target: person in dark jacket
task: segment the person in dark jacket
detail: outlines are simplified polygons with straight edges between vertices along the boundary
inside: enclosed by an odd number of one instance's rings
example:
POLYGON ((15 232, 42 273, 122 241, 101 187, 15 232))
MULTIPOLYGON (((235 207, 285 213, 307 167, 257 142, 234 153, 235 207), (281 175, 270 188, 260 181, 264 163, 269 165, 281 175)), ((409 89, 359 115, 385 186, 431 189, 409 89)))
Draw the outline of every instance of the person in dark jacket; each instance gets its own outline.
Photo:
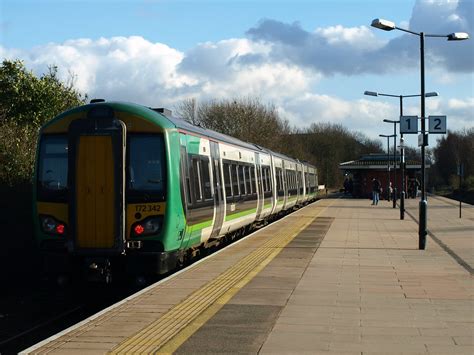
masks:
POLYGON ((380 191, 381 184, 379 180, 375 178, 373 178, 372 183, 372 194, 373 200, 372 205, 376 205, 378 204, 380 191))

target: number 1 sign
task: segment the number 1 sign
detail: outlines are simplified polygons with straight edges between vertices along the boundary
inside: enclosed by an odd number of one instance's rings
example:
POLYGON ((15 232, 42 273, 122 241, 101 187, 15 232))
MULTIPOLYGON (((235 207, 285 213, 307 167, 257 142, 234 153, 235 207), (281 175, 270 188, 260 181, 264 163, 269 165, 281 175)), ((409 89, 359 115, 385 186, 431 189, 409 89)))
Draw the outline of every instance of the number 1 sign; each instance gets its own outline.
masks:
POLYGON ((418 133, 418 116, 401 116, 400 119, 400 133, 403 134, 414 134, 418 133))

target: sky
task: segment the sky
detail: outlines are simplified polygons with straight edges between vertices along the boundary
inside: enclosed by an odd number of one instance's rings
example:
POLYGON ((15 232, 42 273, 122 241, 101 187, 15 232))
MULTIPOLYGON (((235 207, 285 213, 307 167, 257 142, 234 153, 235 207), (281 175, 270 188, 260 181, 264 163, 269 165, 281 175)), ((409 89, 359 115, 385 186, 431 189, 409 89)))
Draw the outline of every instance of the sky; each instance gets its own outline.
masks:
MULTIPOLYGON (((63 80, 74 80, 75 87, 92 98, 127 101, 154 107, 174 108, 184 100, 194 98, 199 103, 209 100, 257 97, 262 103, 274 105, 282 118, 287 119, 293 127, 303 128, 318 122, 342 124, 350 130, 360 132, 371 138, 393 133, 393 124, 382 123, 383 119, 397 120, 399 116, 399 102, 397 98, 364 96, 364 90, 397 95, 415 95, 420 93, 420 64, 419 37, 400 31, 383 31, 370 26, 372 19, 381 18, 395 22, 397 26, 417 32, 446 35, 455 32, 468 32, 472 38, 474 21, 474 0, 320 0, 147 0, 143 1, 83 0, 40 1, 24 0, 0 0, 0 59, 23 59, 27 68, 40 76, 49 66, 56 65, 63 80)), ((457 130, 474 127, 474 39, 463 41, 448 41, 444 38, 425 38, 426 92, 438 92, 440 96, 426 99, 427 115, 446 115, 448 129, 457 130)), ((420 98, 405 98, 403 109, 405 115, 420 115, 420 98)), ((408 145, 416 146, 416 135, 405 135, 408 145)), ((434 145, 439 135, 431 135, 430 146, 434 145)))

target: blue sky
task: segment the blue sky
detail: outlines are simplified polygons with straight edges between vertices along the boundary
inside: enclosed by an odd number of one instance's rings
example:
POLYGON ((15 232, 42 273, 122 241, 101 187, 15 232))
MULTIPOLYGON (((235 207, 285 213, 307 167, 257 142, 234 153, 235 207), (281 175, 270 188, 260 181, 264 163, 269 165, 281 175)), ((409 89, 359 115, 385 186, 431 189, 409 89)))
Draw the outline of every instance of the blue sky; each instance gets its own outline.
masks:
MULTIPOLYGON (((146 105, 174 107, 180 100, 191 98, 203 101, 215 98, 258 96, 263 102, 275 104, 282 116, 300 128, 316 122, 335 122, 372 137, 391 132, 391 127, 382 123, 383 118, 396 119, 398 115, 398 101, 362 96, 365 90, 397 94, 415 94, 419 92, 419 61, 418 38, 398 31, 386 32, 369 27, 372 19, 379 17, 395 21, 399 26, 414 30, 446 34, 457 31, 473 32, 473 1, 441 0, 356 1, 265 0, 141 1, 42 1, 0 0, 0 58, 22 58, 29 68, 39 74, 45 71, 48 65, 57 64, 65 81, 73 73, 76 86, 91 97, 131 101, 146 105)), ((438 38, 426 41, 427 75, 427 91, 438 91, 441 97, 428 100, 428 114, 447 114, 449 128, 458 129, 474 127, 474 40, 453 43, 438 38)), ((419 115, 419 99, 405 101, 405 112, 419 115)), ((414 137, 407 142, 415 145, 414 137)))

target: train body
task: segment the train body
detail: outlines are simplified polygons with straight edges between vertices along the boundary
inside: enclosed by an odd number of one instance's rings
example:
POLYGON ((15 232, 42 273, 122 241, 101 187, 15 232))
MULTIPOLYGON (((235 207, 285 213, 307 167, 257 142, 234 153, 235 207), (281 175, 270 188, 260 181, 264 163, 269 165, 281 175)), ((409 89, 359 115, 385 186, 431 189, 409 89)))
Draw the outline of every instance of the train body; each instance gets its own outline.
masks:
POLYGON ((67 274, 75 270, 82 270, 95 277, 110 278, 113 268, 120 268, 129 274, 138 275, 167 273, 190 256, 225 239, 232 238, 283 213, 314 200, 317 193, 317 172, 313 166, 246 142, 196 126, 175 117, 166 109, 153 109, 129 103, 111 102, 100 102, 78 107, 63 113, 41 128, 35 170, 34 213, 35 230, 39 248, 43 255, 47 271, 67 274))

